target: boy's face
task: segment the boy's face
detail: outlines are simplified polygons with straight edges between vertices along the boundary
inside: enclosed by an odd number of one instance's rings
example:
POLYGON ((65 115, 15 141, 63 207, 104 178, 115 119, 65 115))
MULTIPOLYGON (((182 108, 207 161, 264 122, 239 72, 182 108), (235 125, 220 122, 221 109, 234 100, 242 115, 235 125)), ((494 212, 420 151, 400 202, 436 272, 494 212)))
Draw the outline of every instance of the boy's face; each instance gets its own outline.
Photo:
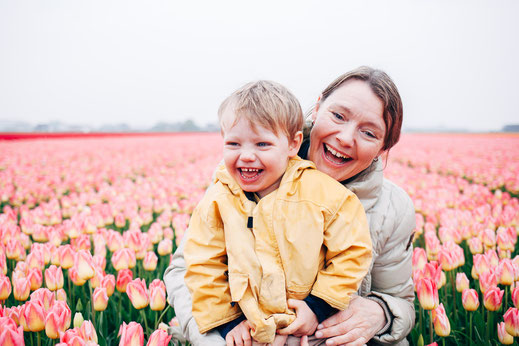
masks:
POLYGON ((280 130, 278 135, 267 129, 258 125, 252 126, 248 119, 242 117, 233 125, 236 116, 233 111, 227 110, 222 114, 221 121, 222 132, 224 141, 223 157, 227 170, 243 190, 249 192, 256 192, 261 198, 278 188, 282 177, 286 169, 289 158, 296 156, 303 136, 298 133, 294 139, 290 140, 280 130))

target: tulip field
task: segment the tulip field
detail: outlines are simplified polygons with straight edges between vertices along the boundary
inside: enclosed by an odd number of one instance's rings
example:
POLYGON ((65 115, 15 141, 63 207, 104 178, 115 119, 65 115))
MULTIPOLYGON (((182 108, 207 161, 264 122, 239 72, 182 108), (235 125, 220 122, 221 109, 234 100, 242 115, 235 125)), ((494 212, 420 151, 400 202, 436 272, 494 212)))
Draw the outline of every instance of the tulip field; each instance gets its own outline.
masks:
MULTIPOLYGON (((173 309, 167 302, 163 274, 188 224, 190 215, 209 184, 213 170, 221 159, 222 142, 219 134, 189 134, 45 138, 35 137, 0 141, 0 345, 163 345, 174 344, 166 330, 177 323, 173 309)), ((491 134, 406 134, 389 154, 384 175, 405 189, 414 201, 417 225, 414 234, 413 277, 416 293, 416 324, 408 338, 411 344, 481 345, 514 344, 519 333, 519 248, 517 241, 519 225, 519 135, 491 134)))

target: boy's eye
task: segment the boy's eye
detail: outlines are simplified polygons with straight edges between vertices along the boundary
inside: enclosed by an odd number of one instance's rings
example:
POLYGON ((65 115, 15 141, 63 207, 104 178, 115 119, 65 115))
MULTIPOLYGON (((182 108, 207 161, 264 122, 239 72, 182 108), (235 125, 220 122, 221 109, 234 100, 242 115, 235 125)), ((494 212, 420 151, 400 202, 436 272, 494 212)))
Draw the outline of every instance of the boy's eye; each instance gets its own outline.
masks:
POLYGON ((269 143, 265 142, 259 142, 257 145, 260 147, 266 147, 270 145, 269 143))
POLYGON ((225 145, 228 146, 236 146, 239 144, 236 142, 226 142, 225 145))

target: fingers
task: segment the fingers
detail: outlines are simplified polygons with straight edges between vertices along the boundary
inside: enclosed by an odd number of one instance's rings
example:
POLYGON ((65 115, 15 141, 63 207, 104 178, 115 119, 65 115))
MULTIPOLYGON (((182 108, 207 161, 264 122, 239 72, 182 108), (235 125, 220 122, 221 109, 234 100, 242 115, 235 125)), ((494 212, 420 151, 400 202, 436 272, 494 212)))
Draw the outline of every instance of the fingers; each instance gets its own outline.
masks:
POLYGON ((301 322, 296 318, 290 325, 284 328, 277 331, 278 334, 283 335, 288 335, 293 334, 297 331, 298 331, 301 326, 301 322))
POLYGON ((305 335, 301 337, 300 342, 300 346, 309 346, 308 337, 309 336, 305 335))
POLYGON ((349 333, 331 338, 326 341, 326 345, 329 346, 343 345, 350 346, 360 346, 365 345, 367 341, 365 337, 361 335, 361 331, 359 329, 355 329, 349 333))
POLYGON ((272 346, 284 346, 286 342, 288 336, 286 335, 276 335, 273 344, 272 342, 272 346))
POLYGON ((338 324, 323 328, 316 331, 315 336, 318 338, 331 338, 336 336, 343 335, 347 333, 353 328, 350 324, 346 322, 343 322, 338 324))
POLYGON ((294 299, 288 299, 287 304, 288 307, 297 310, 303 303, 303 301, 294 299))
POLYGON ((327 328, 348 320, 353 314, 353 310, 349 308, 345 309, 347 310, 340 311, 337 313, 328 318, 324 321, 318 327, 318 329, 327 328))

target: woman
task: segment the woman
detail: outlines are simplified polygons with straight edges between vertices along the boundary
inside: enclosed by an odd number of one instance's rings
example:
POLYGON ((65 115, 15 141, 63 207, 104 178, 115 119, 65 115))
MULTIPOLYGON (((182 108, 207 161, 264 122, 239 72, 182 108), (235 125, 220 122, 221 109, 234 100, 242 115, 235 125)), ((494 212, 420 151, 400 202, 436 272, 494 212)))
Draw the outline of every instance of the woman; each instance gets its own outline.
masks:
MULTIPOLYGON (((316 337, 327 338, 326 345, 362 345, 371 340, 385 344, 407 344, 406 338, 414 324, 414 294, 411 276, 412 234, 415 224, 414 207, 408 195, 400 188, 383 177, 383 166, 380 157, 398 142, 402 123, 402 102, 396 86, 384 72, 367 67, 360 67, 339 77, 324 90, 311 116, 312 122, 308 129, 309 134, 300 151, 300 156, 313 161, 318 169, 341 182, 358 196, 365 209, 368 218, 373 245, 373 259, 372 266, 362 283, 358 296, 353 298, 348 308, 330 317, 319 326, 316 337)), ((191 297, 184 283, 185 263, 183 257, 183 243, 174 255, 173 263, 166 271, 164 277, 171 303, 174 307, 184 335, 195 345, 220 345, 226 343, 216 332, 199 335, 197 326, 191 314, 191 297)), ((290 326, 283 331, 290 335, 290 326)))

